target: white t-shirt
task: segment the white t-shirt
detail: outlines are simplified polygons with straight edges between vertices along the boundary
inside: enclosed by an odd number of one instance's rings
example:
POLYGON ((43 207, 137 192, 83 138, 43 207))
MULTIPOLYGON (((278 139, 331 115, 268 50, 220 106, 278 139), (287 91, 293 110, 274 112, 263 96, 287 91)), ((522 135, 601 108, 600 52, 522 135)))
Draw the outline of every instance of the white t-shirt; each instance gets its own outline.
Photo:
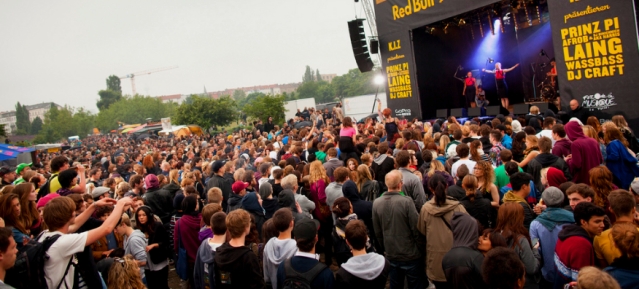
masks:
MULTIPOLYGON (((77 253, 84 251, 85 245, 87 240, 88 232, 69 234, 64 234, 57 232, 45 232, 38 241, 41 242, 47 237, 55 235, 61 235, 52 245, 47 252, 49 259, 45 261, 44 269, 45 273, 45 279, 49 288, 56 288, 60 283, 65 272, 70 259, 77 253)), ((65 280, 60 288, 73 288, 74 283, 75 269, 73 264, 64 278, 65 280)), ((77 258, 73 262, 77 265, 77 258)))
POLYGON ((536 135, 538 139, 539 139, 544 136, 550 138, 552 142, 553 147, 556 141, 553 139, 552 134, 552 130, 548 130, 546 129, 544 130, 543 130, 536 135))
POLYGON ((451 174, 453 178, 455 178, 457 173, 458 168, 463 164, 465 164, 468 168, 470 174, 473 174, 475 163, 476 165, 476 162, 472 160, 467 159, 465 160, 460 159, 452 165, 451 170, 451 174))

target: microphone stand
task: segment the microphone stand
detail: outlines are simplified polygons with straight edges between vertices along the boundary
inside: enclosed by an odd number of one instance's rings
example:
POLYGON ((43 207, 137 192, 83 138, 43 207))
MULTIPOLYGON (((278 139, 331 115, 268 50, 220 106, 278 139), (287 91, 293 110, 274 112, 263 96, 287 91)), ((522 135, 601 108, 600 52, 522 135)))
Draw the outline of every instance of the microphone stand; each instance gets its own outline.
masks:
POLYGON ((533 72, 532 83, 534 99, 536 100, 537 99, 536 94, 536 85, 535 81, 536 73, 534 66, 534 63, 531 63, 531 68, 533 72))

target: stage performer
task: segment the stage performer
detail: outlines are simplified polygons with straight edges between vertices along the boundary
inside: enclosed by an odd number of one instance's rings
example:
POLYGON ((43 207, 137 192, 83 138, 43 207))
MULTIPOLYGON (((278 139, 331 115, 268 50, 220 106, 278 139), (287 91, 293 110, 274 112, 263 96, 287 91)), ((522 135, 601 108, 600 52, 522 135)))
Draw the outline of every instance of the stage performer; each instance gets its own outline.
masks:
POLYGON ((519 66, 519 62, 512 67, 507 69, 501 69, 501 62, 495 62, 495 70, 490 70, 482 69, 482 71, 488 73, 495 74, 496 86, 499 98, 501 99, 501 103, 503 107, 507 109, 509 108, 508 89, 505 78, 507 72, 509 72, 519 66))
POLYGON ((463 95, 465 96, 465 107, 467 108, 472 107, 472 108, 476 107, 475 99, 477 92, 477 88, 478 84, 471 71, 468 71, 466 77, 464 81, 463 95))

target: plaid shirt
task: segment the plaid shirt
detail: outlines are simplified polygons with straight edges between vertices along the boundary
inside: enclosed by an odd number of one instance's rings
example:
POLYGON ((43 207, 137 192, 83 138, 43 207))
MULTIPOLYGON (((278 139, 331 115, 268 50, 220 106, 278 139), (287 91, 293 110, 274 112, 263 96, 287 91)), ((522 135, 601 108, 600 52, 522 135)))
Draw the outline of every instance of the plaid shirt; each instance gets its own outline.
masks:
POLYGON ((502 163, 500 156, 501 151, 507 149, 500 143, 496 143, 498 144, 494 144, 490 151, 489 155, 491 160, 494 167, 499 167, 502 163))

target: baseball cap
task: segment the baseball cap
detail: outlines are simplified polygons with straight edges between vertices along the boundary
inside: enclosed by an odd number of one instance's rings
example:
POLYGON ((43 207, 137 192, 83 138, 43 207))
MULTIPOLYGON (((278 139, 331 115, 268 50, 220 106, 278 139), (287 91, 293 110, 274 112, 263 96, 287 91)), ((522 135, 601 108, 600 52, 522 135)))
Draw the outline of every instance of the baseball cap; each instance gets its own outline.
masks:
POLYGON ((3 177, 4 175, 15 171, 15 168, 6 166, 4 166, 0 168, 0 177, 3 177))
POLYGON ((92 192, 91 194, 93 199, 96 200, 101 196, 110 191, 111 190, 107 187, 96 187, 92 192))
POLYGON ((639 195, 639 178, 635 178, 632 182, 630 188, 630 190, 633 194, 638 195, 639 195))
POLYGON ((555 187, 547 187, 543 192, 541 197, 543 201, 547 206, 552 207, 560 206, 563 203, 564 199, 564 193, 559 189, 555 187))
POLYGON ((314 239, 317 234, 319 227, 319 222, 316 220, 308 218, 303 218, 297 221, 296 221, 294 226, 293 233, 296 239, 302 239, 309 240, 314 239))
POLYGON ((32 165, 32 163, 23 163, 19 164, 16 168, 16 173, 19 174, 20 174, 20 173, 23 169, 27 167, 31 167, 32 165))
POLYGON ((220 160, 217 160, 211 165, 212 169, 213 172, 216 173, 225 165, 225 162, 220 160))
POLYGON ((242 190, 246 189, 249 185, 247 182, 237 181, 232 185, 232 191, 237 194, 239 194, 242 190))

